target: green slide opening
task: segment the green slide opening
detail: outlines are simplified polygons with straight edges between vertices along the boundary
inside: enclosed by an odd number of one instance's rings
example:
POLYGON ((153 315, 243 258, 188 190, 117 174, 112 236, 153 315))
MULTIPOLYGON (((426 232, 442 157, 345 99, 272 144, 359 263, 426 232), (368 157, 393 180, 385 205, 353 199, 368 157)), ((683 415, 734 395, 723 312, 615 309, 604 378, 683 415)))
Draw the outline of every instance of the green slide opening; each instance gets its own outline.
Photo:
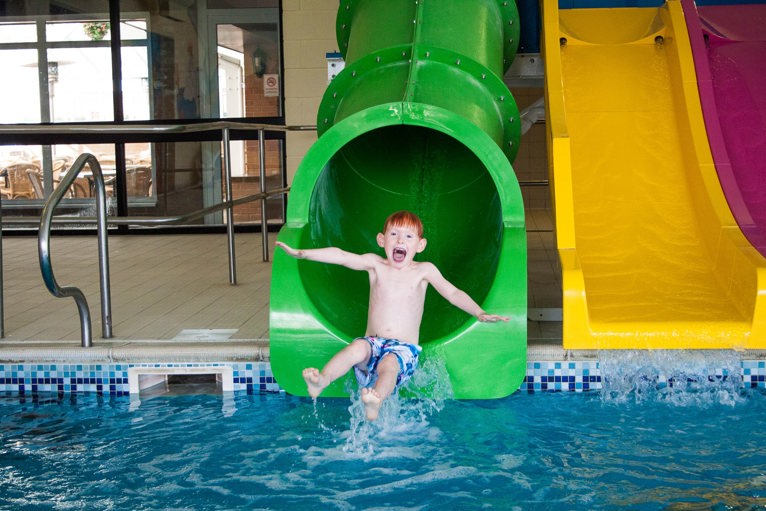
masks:
MULTIPOLYGON (((421 127, 399 125, 375 129, 349 142, 330 161, 320 174, 311 198, 308 247, 340 246, 355 253, 372 252, 383 255, 375 240, 388 214, 403 209, 415 212, 423 220, 429 245, 416 259, 432 261, 447 278, 481 303, 486 296, 497 268, 502 229, 502 214, 495 184, 483 164, 469 149, 445 134, 421 127)), ((331 265, 303 264, 300 269, 302 280, 316 309, 349 339, 364 334, 369 287, 367 274, 331 265), (338 293, 339 282, 343 292, 338 293)), ((466 322, 467 316, 429 289, 421 332, 421 343, 442 337, 466 322)))
MULTIPOLYGON (((518 148, 520 129, 517 106, 500 76, 513 59, 518 38, 518 14, 514 3, 497 0, 453 0, 445 4, 391 1, 381 10, 381 3, 368 0, 343 0, 338 14, 338 38, 347 60, 345 69, 329 85, 318 111, 318 140, 310 149, 295 174, 288 202, 287 221, 278 239, 297 248, 336 246, 349 251, 382 253, 375 240, 388 214, 406 208, 422 218, 428 245, 415 260, 432 261, 449 280, 466 292, 487 311, 511 317, 508 323, 483 324, 448 303, 432 289, 427 295, 421 331, 422 363, 438 358, 447 370, 454 398, 495 398, 507 396, 518 388, 525 376, 527 311, 526 236, 521 192, 511 164, 518 148)), ((278 249, 273 262, 270 308, 270 351, 272 371, 280 386, 292 394, 307 395, 301 372, 304 367, 322 367, 339 350, 365 332, 369 290, 368 275, 345 268, 293 259, 278 249)), ((324 397, 347 394, 342 379, 322 392, 324 397)))

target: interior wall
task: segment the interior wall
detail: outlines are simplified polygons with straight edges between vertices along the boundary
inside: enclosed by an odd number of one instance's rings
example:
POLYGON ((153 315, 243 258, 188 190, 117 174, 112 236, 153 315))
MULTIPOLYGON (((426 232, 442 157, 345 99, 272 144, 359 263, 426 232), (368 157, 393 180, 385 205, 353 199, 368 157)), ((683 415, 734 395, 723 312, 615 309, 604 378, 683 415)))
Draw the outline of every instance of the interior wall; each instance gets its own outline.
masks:
MULTIPOLYGON (((285 120, 288 125, 315 125, 317 113, 321 99, 328 82, 326 52, 338 51, 335 33, 335 20, 338 7, 338 0, 283 0, 284 75, 285 97, 285 120)), ((287 132, 287 166, 288 182, 292 182, 294 173, 307 151, 316 139, 316 132, 287 132)))

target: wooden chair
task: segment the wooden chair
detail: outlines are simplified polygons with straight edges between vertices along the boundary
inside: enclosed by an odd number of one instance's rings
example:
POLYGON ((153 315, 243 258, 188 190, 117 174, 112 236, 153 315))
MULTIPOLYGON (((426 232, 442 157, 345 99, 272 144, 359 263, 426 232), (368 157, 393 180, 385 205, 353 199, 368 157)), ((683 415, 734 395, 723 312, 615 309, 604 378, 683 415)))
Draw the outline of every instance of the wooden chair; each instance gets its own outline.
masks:
POLYGON ((151 168, 142 166, 127 169, 126 179, 128 196, 131 197, 146 197, 150 196, 152 183, 151 168))
POLYGON ((66 156, 59 156, 53 158, 52 162, 52 166, 53 178, 54 182, 60 181, 62 175, 66 173, 71 163, 71 158, 66 156))
POLYGON ((73 183, 70 189, 71 197, 76 198, 81 198, 92 197, 89 180, 86 178, 77 178, 73 183))
MULTIPOLYGON (((63 155, 62 157, 55 157, 52 162, 53 178, 54 187, 58 186, 65 176, 71 165, 72 159, 63 155)), ((83 178, 77 178, 70 187, 65 196, 69 198, 84 198, 92 196, 90 189, 90 183, 87 178, 81 177, 83 178)))
POLYGON ((27 172, 29 170, 33 170, 39 174, 39 167, 32 163, 16 163, 6 167, 7 177, 7 187, 0 187, 0 192, 5 198, 10 199, 29 198, 27 199, 35 198, 35 192, 27 172))

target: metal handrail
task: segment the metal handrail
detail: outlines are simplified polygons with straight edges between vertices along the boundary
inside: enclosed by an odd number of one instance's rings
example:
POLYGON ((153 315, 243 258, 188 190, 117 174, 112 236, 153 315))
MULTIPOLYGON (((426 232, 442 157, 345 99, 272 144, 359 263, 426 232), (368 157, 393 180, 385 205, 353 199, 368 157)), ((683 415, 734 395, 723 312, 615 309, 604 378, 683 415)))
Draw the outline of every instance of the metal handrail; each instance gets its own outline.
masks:
MULTIPOLYGON (((181 215, 171 216, 129 216, 125 217, 115 216, 107 217, 107 225, 133 225, 150 227, 157 226, 183 224, 223 209, 288 193, 291 187, 285 187, 261 193, 253 194, 223 202, 181 215)), ((97 224, 97 217, 89 216, 59 215, 52 218, 52 224, 97 224)), ((6 218, 2 223, 17 225, 39 225, 37 217, 18 217, 14 218, 6 218)))
POLYGON ((225 129, 245 130, 284 131, 316 131, 316 125, 283 125, 230 121, 212 121, 192 124, 170 124, 164 125, 142 124, 59 124, 38 125, 30 124, 0 124, 0 137, 8 135, 31 135, 35 134, 46 135, 89 135, 93 134, 102 135, 106 132, 110 134, 135 134, 154 135, 211 132, 221 132, 225 129))
MULTIPOLYGON (((97 187, 97 217, 99 244, 99 263, 101 282, 102 328, 104 338, 112 338, 111 306, 108 265, 108 253, 106 237, 107 224, 148 225, 182 223, 222 209, 227 209, 227 233, 229 257, 229 284, 236 284, 236 272, 233 209, 235 205, 261 199, 261 224, 264 263, 269 260, 267 215, 265 200, 272 196, 286 194, 290 187, 266 192, 265 187, 265 131, 316 131, 316 125, 285 126, 270 124, 233 121, 214 121, 205 123, 164 125, 106 125, 102 124, 50 125, 20 125, 0 124, 0 137, 8 135, 53 135, 62 134, 74 135, 103 134, 105 129, 114 134, 162 135, 221 131, 221 139, 224 145, 222 161, 226 186, 226 197, 223 202, 188 214, 174 217, 123 217, 106 220, 106 194, 100 165, 94 155, 87 154, 81 155, 46 202, 40 222, 39 237, 39 251, 41 270, 46 286, 53 295, 59 297, 74 297, 80 314, 83 347, 92 347, 92 338, 89 309, 83 293, 76 287, 59 287, 55 279, 50 262, 50 226, 54 222, 53 212, 86 163, 92 167, 97 187), (231 166, 229 154, 230 129, 243 130, 254 130, 258 132, 260 155, 259 159, 261 193, 231 200, 231 166)), ((4 325, 2 267, 2 223, 0 223, 0 338, 4 338, 4 325)), ((56 223, 70 221, 81 223, 90 223, 91 217, 57 217, 56 223)))
POLYGON ((103 337, 109 340, 112 336, 111 301, 111 287, 109 281, 109 256, 107 248, 106 225, 156 225, 181 224, 223 209, 230 209, 237 205, 260 200, 262 204, 270 197, 287 193, 291 187, 281 188, 226 201, 189 213, 172 217, 118 217, 106 218, 106 190, 103 183, 103 176, 97 159, 92 154, 83 154, 74 163, 71 170, 56 190, 63 190, 57 198, 55 193, 48 199, 40 219, 40 230, 38 234, 40 249, 40 267, 46 287, 56 297, 74 297, 80 317, 80 324, 82 347, 87 348, 93 346, 93 336, 90 321, 90 309, 83 293, 76 287, 59 287, 53 274, 50 256, 50 242, 51 226, 52 222, 69 222, 73 220, 82 223, 98 223, 99 250, 98 256, 101 281, 101 320, 103 337), (62 216, 52 217, 53 211, 86 162, 96 162, 91 168, 96 179, 96 190, 100 178, 103 191, 103 205, 101 205, 102 197, 97 195, 97 217, 62 216))
MULTIPOLYGON (((260 200, 263 205, 269 197, 287 194, 291 187, 285 187, 226 201, 182 215, 161 217, 96 217, 85 217, 68 215, 52 216, 53 211, 62 197, 58 197, 56 204, 52 204, 53 194, 48 200, 40 220, 18 218, 6 219, 5 223, 40 226, 38 235, 40 248, 39 253, 41 269, 46 286, 55 297, 72 296, 75 300, 80 314, 82 347, 92 347, 92 333, 89 308, 83 293, 76 287, 59 287, 53 274, 50 257, 50 232, 51 224, 64 224, 69 223, 88 224, 95 223, 99 224, 99 264, 101 277, 102 315, 102 325, 109 328, 103 332, 105 338, 112 338, 110 287, 108 267, 108 253, 105 236, 101 241, 103 230, 101 222, 105 219, 107 224, 118 225, 135 225, 152 226, 182 224, 220 210, 232 208, 237 205, 260 200), (46 219, 46 211, 50 212, 46 219)), ((2 211, 0 207, 0 338, 4 338, 3 284, 2 243, 2 211)), ((84 164, 79 164, 80 159, 88 160, 88 156, 96 158, 88 154, 82 156, 73 164, 71 172, 74 177, 65 179, 57 189, 67 190, 74 180, 84 164)), ((101 176, 100 168, 93 173, 101 176)))
POLYGON ((39 259, 42 276, 48 290, 56 297, 72 297, 77 305, 80 319, 82 347, 92 347, 92 335, 90 313, 86 298, 79 288, 72 286, 60 287, 56 280, 52 268, 50 252, 51 225, 54 211, 85 165, 89 166, 95 179, 96 189, 99 271, 100 279, 102 325, 102 336, 107 339, 112 337, 110 289, 106 215, 107 211, 106 189, 100 164, 94 155, 86 153, 79 156, 65 176, 46 202, 41 215, 38 237, 38 245, 39 259))
MULTIPOLYGON (((80 315, 83 347, 92 347, 92 338, 89 307, 83 294, 78 288, 70 287, 60 288, 53 275, 50 259, 50 228, 52 223, 97 223, 99 231, 99 263, 101 279, 102 313, 102 325, 109 328, 103 330, 103 337, 112 338, 110 287, 108 268, 108 253, 105 235, 102 242, 102 221, 114 225, 142 225, 146 226, 182 224, 220 210, 232 208, 237 205, 260 200, 263 204, 268 197, 286 194, 290 188, 284 187, 227 201, 182 215, 165 217, 114 217, 108 218, 99 214, 95 217, 64 216, 46 217, 46 212, 54 197, 49 198, 39 223, 40 255, 41 272, 46 285, 53 295, 57 297, 72 296, 76 301, 80 315)), ((73 175, 80 171, 81 167, 74 168, 81 159, 85 159, 89 156, 95 159, 92 155, 81 155, 73 165, 73 175)), ((2 301, 0 298, 0 338, 4 337, 2 321, 2 301)), ((67 190, 71 183, 67 177, 57 189, 67 190)), ((0 279, 2 278, 2 253, 0 249, 0 279)), ((0 294, 2 292, 2 280, 0 280, 0 294)), ((51 213, 55 208, 55 203, 50 208, 51 213)), ((0 231, 0 244, 2 235, 0 231)))
MULTIPOLYGON (((222 162, 226 187, 225 203, 231 200, 231 164, 229 156, 230 130, 244 130, 257 131, 259 135, 261 192, 265 192, 265 131, 316 131, 316 125, 281 125, 228 120, 188 124, 169 124, 165 125, 143 124, 58 124, 46 125, 0 124, 0 137, 24 135, 32 137, 42 135, 102 135, 106 132, 117 135, 147 135, 146 140, 151 140, 153 136, 181 135, 186 133, 221 132, 220 139, 224 143, 222 162)), ((229 255, 229 284, 236 284, 236 270, 234 250, 234 232, 233 211, 228 208, 226 221, 229 255)), ((261 227, 263 242, 263 262, 269 261, 267 219, 265 213, 266 205, 262 203, 261 227)))

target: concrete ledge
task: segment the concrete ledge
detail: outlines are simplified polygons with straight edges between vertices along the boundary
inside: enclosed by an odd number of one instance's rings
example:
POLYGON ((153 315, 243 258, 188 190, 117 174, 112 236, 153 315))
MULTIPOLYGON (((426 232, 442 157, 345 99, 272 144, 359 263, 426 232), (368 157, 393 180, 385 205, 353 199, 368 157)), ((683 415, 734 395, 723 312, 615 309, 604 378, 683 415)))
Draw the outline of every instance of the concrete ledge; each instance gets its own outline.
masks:
MULTIPOLYGON (((240 362, 244 361, 263 362, 270 362, 269 339, 252 339, 250 340, 232 340, 212 342, 202 341, 178 341, 156 340, 128 341, 97 341, 92 348, 82 348, 77 341, 34 341, 14 342, 0 341, 0 362, 27 362, 140 363, 155 362, 159 363, 172 362, 240 362)), ((564 350, 558 341, 536 341, 529 344, 527 350, 527 361, 598 361, 600 357, 598 350, 564 350)), ((766 350, 748 350, 736 352, 741 360, 766 360, 766 350)))
POLYGON ((219 342, 131 341, 101 341, 90 348, 82 348, 78 342, 67 341, 53 342, 36 342, 10 343, 0 342, 0 362, 56 362, 111 363, 120 362, 124 363, 167 362, 231 362, 246 361, 269 362, 269 349, 267 340, 258 339, 219 342))

